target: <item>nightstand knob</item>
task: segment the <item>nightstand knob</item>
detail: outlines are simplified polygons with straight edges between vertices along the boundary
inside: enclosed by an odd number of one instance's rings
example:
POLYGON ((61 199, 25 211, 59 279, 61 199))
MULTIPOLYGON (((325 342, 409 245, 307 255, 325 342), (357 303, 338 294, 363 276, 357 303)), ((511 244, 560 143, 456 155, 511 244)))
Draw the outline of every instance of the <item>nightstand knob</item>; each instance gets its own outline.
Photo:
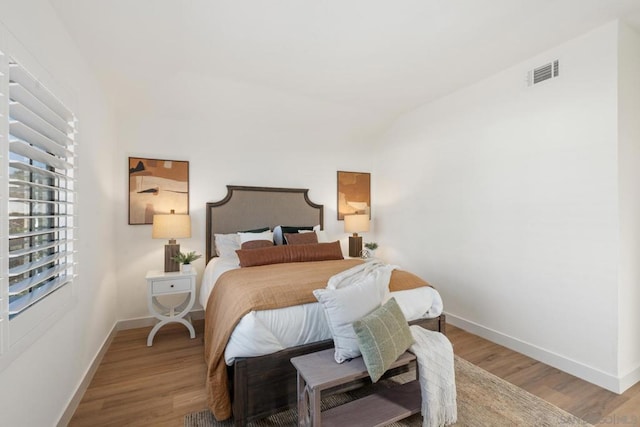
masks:
POLYGON ((174 286, 174 284, 171 284, 170 287, 173 288, 174 286))

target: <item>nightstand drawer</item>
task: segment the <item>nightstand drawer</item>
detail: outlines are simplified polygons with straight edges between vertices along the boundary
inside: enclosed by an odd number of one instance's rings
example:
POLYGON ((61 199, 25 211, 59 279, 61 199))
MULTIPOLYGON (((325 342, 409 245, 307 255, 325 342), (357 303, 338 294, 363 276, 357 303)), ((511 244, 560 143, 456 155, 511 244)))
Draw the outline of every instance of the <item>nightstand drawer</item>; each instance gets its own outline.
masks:
POLYGON ((178 278, 170 280, 153 281, 152 286, 153 287, 152 291, 154 295, 166 293, 189 292, 191 288, 191 279, 187 277, 183 278, 178 278))

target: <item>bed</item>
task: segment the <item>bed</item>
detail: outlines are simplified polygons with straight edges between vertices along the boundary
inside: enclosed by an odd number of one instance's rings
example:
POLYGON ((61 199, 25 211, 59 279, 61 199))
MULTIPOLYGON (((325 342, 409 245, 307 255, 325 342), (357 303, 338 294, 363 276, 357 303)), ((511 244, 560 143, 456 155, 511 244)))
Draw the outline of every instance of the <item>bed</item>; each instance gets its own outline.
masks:
MULTIPOLYGON (((315 275, 328 275, 362 262, 358 260, 339 260, 293 263, 276 266, 270 265, 241 269, 225 256, 217 256, 222 248, 216 248, 216 234, 221 244, 221 235, 232 235, 240 231, 253 231, 285 225, 310 226, 321 237, 323 228, 323 206, 310 202, 307 189, 234 186, 227 186, 227 195, 222 201, 206 203, 206 256, 207 264, 201 288, 200 300, 206 308, 205 321, 205 357, 208 363, 207 386, 210 406, 216 418, 220 418, 220 407, 214 408, 220 393, 228 397, 235 425, 239 426, 290 407, 296 407, 296 383, 295 370, 289 361, 292 357, 333 347, 333 341, 321 325, 325 321, 322 309, 318 303, 305 300, 303 304, 283 309, 264 309, 247 311, 245 307, 238 308, 247 314, 232 323, 231 333, 221 338, 226 308, 235 304, 224 302, 223 298, 229 298, 242 306, 244 298, 236 296, 223 296, 223 290, 236 286, 223 286, 236 275, 254 273, 253 281, 258 282, 265 276, 274 274, 275 269, 285 268, 299 271, 297 280, 310 282, 307 286, 314 287, 315 275), (278 342, 260 337, 271 336, 270 331, 255 329, 256 324, 319 325, 319 329, 296 326, 297 337, 278 342), (222 338, 224 343, 224 370, 214 373, 210 360, 216 352, 212 350, 222 338), (249 346, 264 340, 267 346, 255 348, 249 346), (209 382, 214 376, 224 377, 222 383, 217 378, 210 387, 209 382), (321 272, 311 274, 311 266, 321 272)), ((409 323, 445 333, 445 320, 439 301, 439 311, 436 302, 430 316, 416 318, 409 323)), ((407 282, 409 276, 393 271, 394 282, 407 282)), ((414 292, 427 292, 423 286, 416 284, 408 287, 421 287, 414 292)), ((264 284, 249 283, 259 288, 264 284)), ((229 415, 224 411, 223 419, 229 415)))

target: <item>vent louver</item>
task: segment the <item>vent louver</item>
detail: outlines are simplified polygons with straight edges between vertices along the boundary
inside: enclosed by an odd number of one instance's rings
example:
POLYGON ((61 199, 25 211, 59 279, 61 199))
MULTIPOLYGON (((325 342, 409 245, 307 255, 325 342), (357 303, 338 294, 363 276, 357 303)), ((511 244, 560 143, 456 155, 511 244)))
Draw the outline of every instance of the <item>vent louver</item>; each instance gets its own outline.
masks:
POLYGON ((527 78, 529 87, 543 82, 550 79, 555 78, 559 76, 559 60, 555 60, 529 71, 527 78))

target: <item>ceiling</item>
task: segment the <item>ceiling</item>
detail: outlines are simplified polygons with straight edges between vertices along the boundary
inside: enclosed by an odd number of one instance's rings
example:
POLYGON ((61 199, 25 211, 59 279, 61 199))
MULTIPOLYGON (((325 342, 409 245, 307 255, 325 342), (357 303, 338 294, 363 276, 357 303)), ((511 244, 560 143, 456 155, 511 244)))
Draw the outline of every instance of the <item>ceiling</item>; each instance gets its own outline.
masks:
POLYGON ((165 102, 170 103, 190 92, 192 97, 200 96, 201 82, 213 80, 248 85, 376 113, 376 117, 391 119, 400 113, 472 83, 621 16, 635 28, 640 28, 640 0, 293 0, 49 0, 55 10, 118 108, 158 100, 161 93, 165 102))

